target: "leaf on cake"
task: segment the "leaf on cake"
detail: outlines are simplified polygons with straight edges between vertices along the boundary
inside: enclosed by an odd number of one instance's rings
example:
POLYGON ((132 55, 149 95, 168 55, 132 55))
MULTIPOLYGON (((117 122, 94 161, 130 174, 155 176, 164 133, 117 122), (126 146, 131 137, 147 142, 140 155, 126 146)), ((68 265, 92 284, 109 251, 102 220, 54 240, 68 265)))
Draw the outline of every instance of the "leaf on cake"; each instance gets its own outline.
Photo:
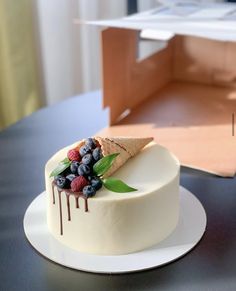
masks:
POLYGON ((65 159, 61 161, 55 169, 51 172, 50 177, 54 177, 60 174, 71 165, 71 161, 67 158, 65 158, 65 159))
POLYGON ((111 191, 121 193, 137 191, 137 189, 131 187, 126 184, 122 181, 121 180, 110 177, 106 179, 103 179, 103 184, 105 187, 106 188, 111 191))
POLYGON ((120 154, 118 153, 114 153, 109 155, 108 155, 104 157, 94 164, 93 169, 94 173, 98 176, 102 176, 104 174, 109 170, 117 156, 120 154))

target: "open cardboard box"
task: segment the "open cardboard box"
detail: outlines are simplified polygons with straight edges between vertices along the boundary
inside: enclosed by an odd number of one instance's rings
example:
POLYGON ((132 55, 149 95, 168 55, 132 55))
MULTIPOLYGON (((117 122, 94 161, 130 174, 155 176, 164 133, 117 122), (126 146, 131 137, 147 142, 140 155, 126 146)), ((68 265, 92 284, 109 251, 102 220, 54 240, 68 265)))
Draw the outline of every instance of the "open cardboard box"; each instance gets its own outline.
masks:
POLYGON ((233 22, 235 29, 228 39, 224 40, 225 33, 219 30, 219 41, 217 34, 212 32, 213 38, 206 36, 206 30, 202 29, 203 37, 199 34, 189 33, 184 31, 188 24, 182 28, 184 33, 175 33, 174 37, 170 39, 166 47, 143 60, 137 60, 137 52, 140 30, 135 27, 130 29, 126 26, 119 28, 119 25, 106 29, 102 33, 103 78, 104 106, 110 108, 110 127, 103 129, 99 134, 105 136, 123 135, 136 136, 153 136, 157 142, 171 150, 180 160, 182 165, 204 170, 222 176, 234 176, 236 172, 236 136, 234 136, 234 112, 236 112, 236 43, 236 22, 233 22), (231 40, 232 34, 235 39, 231 40))

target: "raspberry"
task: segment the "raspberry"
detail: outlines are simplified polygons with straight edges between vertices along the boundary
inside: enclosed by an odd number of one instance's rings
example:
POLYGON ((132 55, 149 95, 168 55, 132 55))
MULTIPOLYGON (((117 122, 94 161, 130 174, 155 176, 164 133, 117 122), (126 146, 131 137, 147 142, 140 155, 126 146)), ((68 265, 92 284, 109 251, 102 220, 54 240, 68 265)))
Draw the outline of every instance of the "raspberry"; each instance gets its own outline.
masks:
POLYGON ((88 185, 88 182, 85 177, 81 176, 77 176, 79 177, 74 178, 71 183, 71 190, 74 192, 81 192, 83 188, 87 185, 88 185))
POLYGON ((69 159, 69 160, 74 161, 80 161, 81 159, 81 155, 80 157, 79 151, 76 150, 76 149, 72 149, 68 151, 67 156, 69 159))
POLYGON ((100 143, 96 140, 96 147, 100 147, 101 149, 101 147, 100 143))

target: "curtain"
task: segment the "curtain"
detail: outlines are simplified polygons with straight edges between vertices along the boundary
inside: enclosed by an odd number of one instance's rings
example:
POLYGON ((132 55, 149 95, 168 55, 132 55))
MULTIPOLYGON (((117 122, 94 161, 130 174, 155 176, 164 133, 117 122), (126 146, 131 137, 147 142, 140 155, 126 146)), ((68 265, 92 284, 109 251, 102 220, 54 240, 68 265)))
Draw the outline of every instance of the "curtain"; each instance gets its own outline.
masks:
POLYGON ((91 26, 74 24, 73 20, 77 18, 84 20, 90 20, 120 17, 126 15, 127 11, 127 0, 49 0, 36 0, 37 5, 39 34, 39 41, 41 48, 41 54, 42 74, 44 78, 45 95, 47 104, 50 105, 69 97, 85 92, 100 89, 101 87, 101 62, 100 39, 99 28, 91 26))
POLYGON ((39 96, 39 89, 37 71, 36 56, 34 44, 33 33, 32 4, 30 0, 0 0, 0 130, 32 112, 40 107, 41 103, 39 96))

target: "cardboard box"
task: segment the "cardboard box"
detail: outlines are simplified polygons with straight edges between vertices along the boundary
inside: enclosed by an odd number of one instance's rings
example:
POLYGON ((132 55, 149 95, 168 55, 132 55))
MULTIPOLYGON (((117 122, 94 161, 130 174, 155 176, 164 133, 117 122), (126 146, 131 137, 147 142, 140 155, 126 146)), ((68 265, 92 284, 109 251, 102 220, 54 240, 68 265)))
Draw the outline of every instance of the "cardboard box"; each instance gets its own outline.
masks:
POLYGON ((111 26, 102 32, 103 83, 104 107, 110 107, 110 127, 103 130, 99 134, 106 136, 119 135, 154 136, 156 141, 170 149, 180 160, 182 164, 223 176, 234 176, 236 172, 236 137, 234 133, 234 117, 236 110, 236 28, 235 5, 212 5, 205 7, 201 7, 193 13, 182 15, 173 15, 173 8, 168 7, 158 10, 154 18, 151 11, 120 20, 97 22, 93 24, 111 26), (154 38, 164 32, 171 32, 174 36, 169 39, 165 48, 140 61, 137 58, 138 42, 140 38, 140 32, 149 31, 150 37, 154 38))

